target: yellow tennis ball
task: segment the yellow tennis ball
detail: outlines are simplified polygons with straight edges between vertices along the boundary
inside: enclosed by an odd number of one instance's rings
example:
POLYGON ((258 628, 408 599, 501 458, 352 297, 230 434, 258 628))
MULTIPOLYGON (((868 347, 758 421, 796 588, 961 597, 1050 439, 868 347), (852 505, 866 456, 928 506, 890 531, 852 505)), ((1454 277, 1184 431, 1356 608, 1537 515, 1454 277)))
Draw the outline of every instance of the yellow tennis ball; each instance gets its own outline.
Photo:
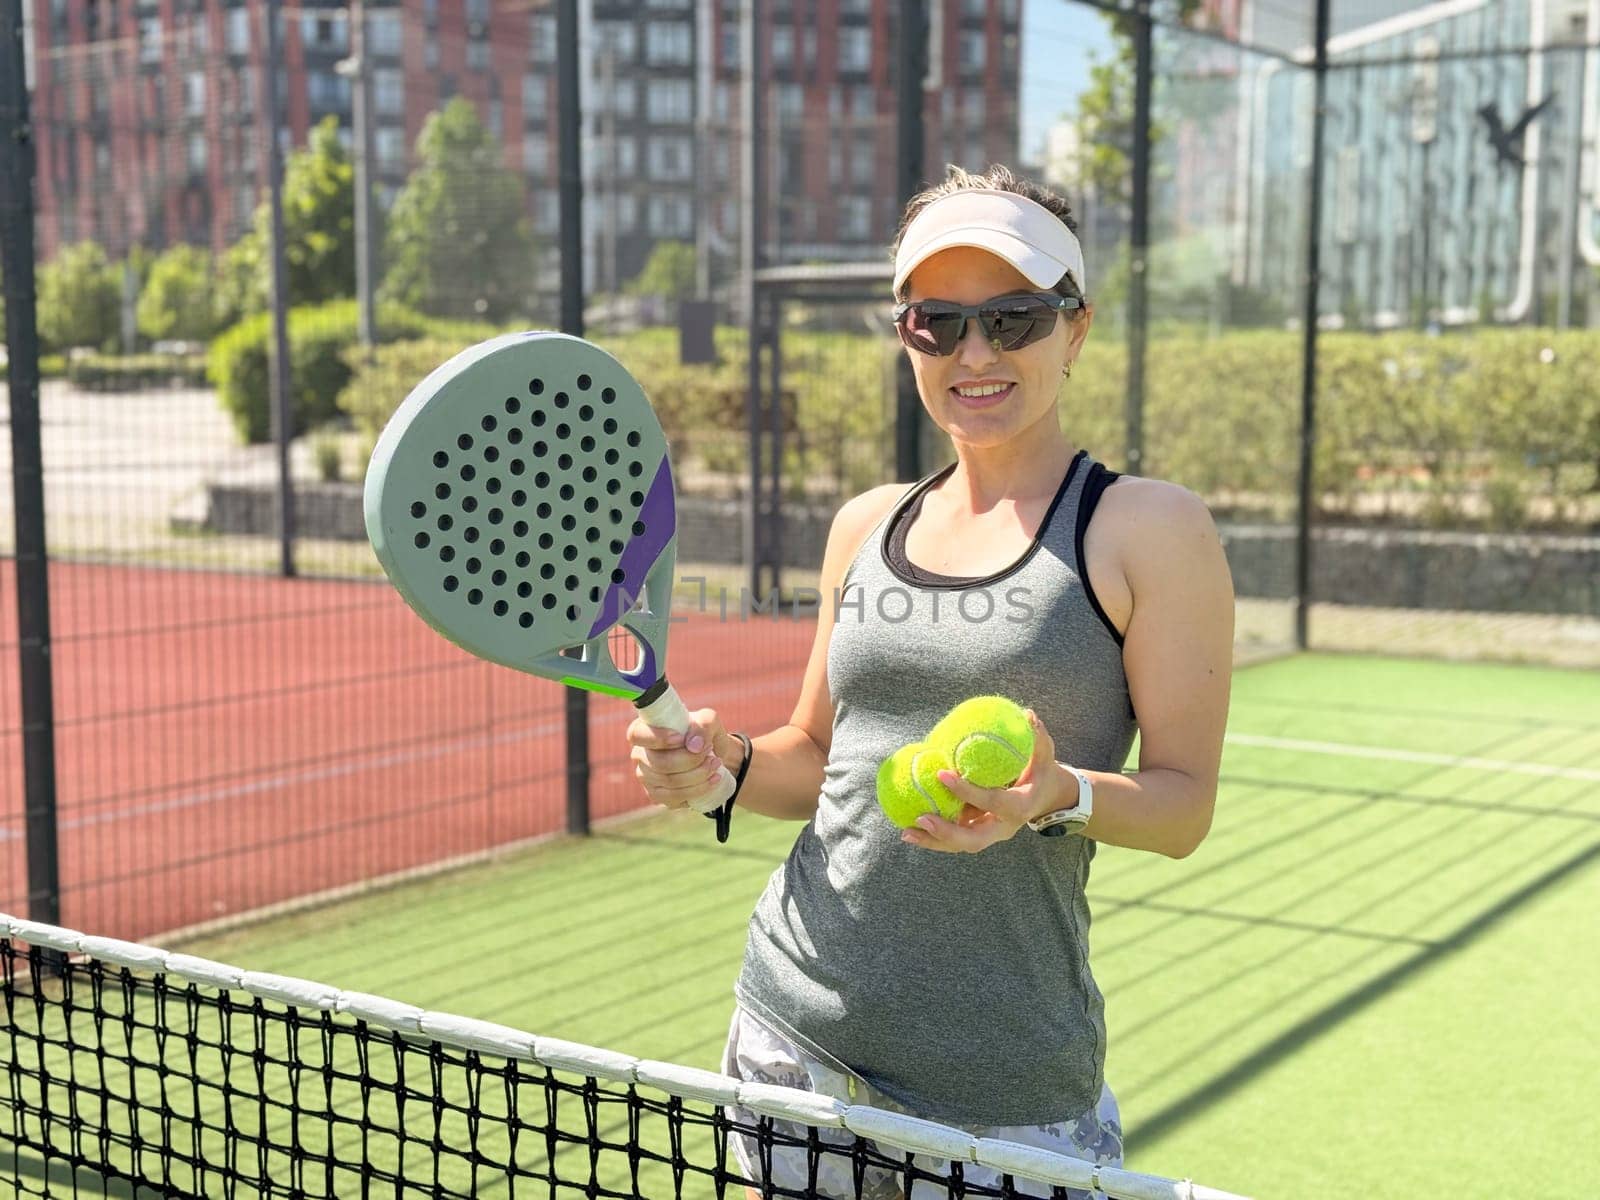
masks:
POLYGON ((918 817, 934 812, 948 820, 955 820, 964 804, 937 779, 938 771, 952 769, 950 760, 924 743, 916 742, 904 746, 883 762, 877 776, 877 801, 892 823, 901 828, 912 827, 918 817))
POLYGON ((1034 735, 1025 710, 1009 699, 999 696, 979 696, 964 701, 951 710, 928 735, 927 744, 947 757, 961 776, 977 786, 988 788, 1010 787, 1016 781, 1032 757, 1034 746, 1034 735))

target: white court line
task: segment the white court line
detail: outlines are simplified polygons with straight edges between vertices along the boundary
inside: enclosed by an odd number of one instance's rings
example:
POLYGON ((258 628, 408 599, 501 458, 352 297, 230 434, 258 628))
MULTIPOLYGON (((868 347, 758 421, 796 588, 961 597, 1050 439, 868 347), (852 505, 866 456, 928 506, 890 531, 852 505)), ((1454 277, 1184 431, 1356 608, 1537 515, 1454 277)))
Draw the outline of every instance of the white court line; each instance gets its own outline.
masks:
POLYGON ((1462 756, 1359 745, 1230 733, 1226 737, 1226 744, 1349 757, 1467 768, 1600 783, 1600 770, 1462 756))

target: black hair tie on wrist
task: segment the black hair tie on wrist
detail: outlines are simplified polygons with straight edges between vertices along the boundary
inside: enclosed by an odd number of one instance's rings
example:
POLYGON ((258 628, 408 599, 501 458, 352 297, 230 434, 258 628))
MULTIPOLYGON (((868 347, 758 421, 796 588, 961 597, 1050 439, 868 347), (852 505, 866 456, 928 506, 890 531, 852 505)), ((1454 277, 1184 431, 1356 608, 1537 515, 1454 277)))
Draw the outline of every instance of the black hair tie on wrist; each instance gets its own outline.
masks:
POLYGON ((719 844, 725 843, 728 838, 733 808, 749 769, 753 755, 753 746, 750 738, 742 733, 735 732, 731 735, 738 739, 744 747, 744 756, 735 778, 735 788, 725 803, 717 809, 703 814, 708 818, 716 820, 716 836, 719 844))

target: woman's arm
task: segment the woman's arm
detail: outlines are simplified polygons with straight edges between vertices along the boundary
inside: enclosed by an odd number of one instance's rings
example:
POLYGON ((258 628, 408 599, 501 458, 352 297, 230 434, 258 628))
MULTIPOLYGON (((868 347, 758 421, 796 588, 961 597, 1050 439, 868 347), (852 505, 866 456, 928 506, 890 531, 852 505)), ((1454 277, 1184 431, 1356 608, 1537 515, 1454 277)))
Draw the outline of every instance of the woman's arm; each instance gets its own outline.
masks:
POLYGON ((1194 851, 1209 830, 1215 801, 1231 683, 1234 603, 1230 572, 1215 526, 1203 502, 1185 489, 1156 481, 1132 480, 1109 489, 1102 503, 1121 563, 1131 603, 1123 650, 1124 669, 1140 732, 1138 771, 1130 774, 1093 773, 1095 812, 1085 832, 1096 840, 1181 858, 1194 851), (1126 486, 1125 502, 1112 504, 1112 496, 1126 486))
MULTIPOLYGON (((736 802, 740 808, 781 820, 807 821, 816 813, 831 739, 834 711, 826 676, 828 648, 835 622, 837 597, 849 565, 874 524, 904 491, 906 484, 878 487, 845 503, 836 514, 830 528, 819 583, 821 595, 817 629, 797 703, 788 723, 752 739, 753 759, 736 802)), ((669 808, 683 807, 706 792, 720 762, 736 774, 744 758, 743 744, 726 730, 716 710, 704 709, 691 713, 691 729, 684 735, 652 727, 637 718, 627 730, 637 777, 653 800, 669 808), (698 738, 698 750, 688 749, 689 740, 698 738)))

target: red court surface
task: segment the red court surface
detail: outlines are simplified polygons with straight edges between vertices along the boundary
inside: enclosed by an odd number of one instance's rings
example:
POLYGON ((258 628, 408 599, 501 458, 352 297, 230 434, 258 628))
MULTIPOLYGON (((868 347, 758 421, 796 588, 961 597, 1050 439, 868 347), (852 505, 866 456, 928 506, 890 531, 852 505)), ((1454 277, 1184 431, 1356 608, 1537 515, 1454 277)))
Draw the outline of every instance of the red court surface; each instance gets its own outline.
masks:
MULTIPOLYGON (((564 688, 474 660, 425 626, 386 584, 57 563, 50 566, 62 924, 109 936, 144 937, 564 829, 566 820, 564 688)), ((684 612, 669 645, 670 674, 689 707, 716 706, 733 727, 769 728, 789 718, 815 623, 788 615, 719 618, 714 599, 709 613, 684 612)), ((14 567, 7 559, 0 571, 0 911, 28 915, 14 567)), ((634 711, 624 701, 590 696, 591 812, 596 821, 642 806, 622 734, 634 711)))

